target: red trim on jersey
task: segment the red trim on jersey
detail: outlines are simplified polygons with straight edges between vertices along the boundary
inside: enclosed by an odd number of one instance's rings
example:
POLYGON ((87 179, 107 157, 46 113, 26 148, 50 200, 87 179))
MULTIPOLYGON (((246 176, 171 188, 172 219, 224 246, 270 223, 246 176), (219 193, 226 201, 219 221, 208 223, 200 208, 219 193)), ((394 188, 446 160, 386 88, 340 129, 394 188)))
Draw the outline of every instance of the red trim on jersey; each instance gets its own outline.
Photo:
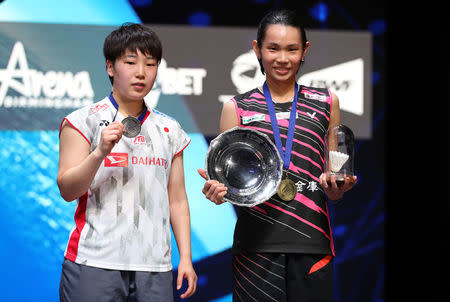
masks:
POLYGON ((62 128, 61 130, 61 128, 65 120, 66 121, 74 128, 74 129, 78 131, 89 144, 90 146, 91 144, 91 143, 83 133, 76 127, 66 118, 63 118, 63 119, 60 126, 59 135, 60 136, 62 128))
POLYGON ((145 122, 147 118, 150 114, 150 112, 151 111, 147 110, 146 114, 143 119, 141 123, 141 125, 145 122))
POLYGON ((331 225, 329 214, 328 205, 329 204, 325 203, 326 210, 326 214, 328 222, 330 233, 330 246, 332 253, 333 256, 335 256, 335 252, 334 245, 333 237, 331 225))
POLYGON ((191 140, 189 140, 189 142, 185 145, 187 146, 185 146, 177 153, 172 157, 174 158, 178 155, 183 152, 186 147, 190 144, 191 140))
POLYGON ((79 198, 79 202, 74 216, 76 227, 72 233, 70 237, 68 245, 66 254, 66 258, 72 261, 75 261, 77 256, 79 242, 81 235, 81 233, 85 225, 86 221, 86 210, 88 195, 87 191, 84 195, 79 198))
POLYGON ((322 268, 327 265, 330 261, 332 257, 331 255, 328 255, 326 256, 312 266, 309 272, 309 274, 311 274, 322 268))

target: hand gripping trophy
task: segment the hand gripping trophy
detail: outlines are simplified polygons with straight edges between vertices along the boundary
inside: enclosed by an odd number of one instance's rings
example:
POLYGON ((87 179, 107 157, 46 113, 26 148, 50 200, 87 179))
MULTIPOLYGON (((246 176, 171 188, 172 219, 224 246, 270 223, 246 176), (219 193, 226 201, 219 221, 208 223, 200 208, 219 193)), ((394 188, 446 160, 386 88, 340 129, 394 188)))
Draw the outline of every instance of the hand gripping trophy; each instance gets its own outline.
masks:
POLYGON ((354 175, 354 135, 351 129, 344 125, 340 124, 329 129, 325 136, 325 155, 326 165, 327 181, 331 186, 330 176, 335 174, 337 186, 342 186, 346 177, 350 177, 351 180, 354 175))

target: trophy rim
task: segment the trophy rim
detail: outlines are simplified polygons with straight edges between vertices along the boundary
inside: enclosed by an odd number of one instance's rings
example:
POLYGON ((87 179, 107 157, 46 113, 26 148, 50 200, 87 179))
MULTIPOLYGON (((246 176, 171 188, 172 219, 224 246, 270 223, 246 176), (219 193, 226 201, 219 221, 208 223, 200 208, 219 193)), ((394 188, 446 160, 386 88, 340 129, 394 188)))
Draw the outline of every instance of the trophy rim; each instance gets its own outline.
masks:
POLYGON ((241 201, 237 201, 229 197, 229 193, 226 194, 223 199, 237 206, 252 207, 270 199, 276 192, 282 179, 283 167, 283 161, 279 152, 275 145, 271 140, 269 136, 261 132, 254 129, 236 126, 221 133, 211 141, 208 149, 206 154, 205 163, 205 169, 208 179, 212 179, 211 174, 208 170, 208 164, 211 154, 215 151, 213 147, 216 143, 223 139, 224 136, 227 136, 231 133, 240 131, 247 132, 262 138, 265 143, 270 147, 274 156, 273 157, 276 162, 275 166, 278 168, 274 171, 276 175, 276 180, 275 184, 272 189, 264 194, 256 194, 260 191, 258 190, 254 193, 245 197, 248 197, 247 202, 241 201))

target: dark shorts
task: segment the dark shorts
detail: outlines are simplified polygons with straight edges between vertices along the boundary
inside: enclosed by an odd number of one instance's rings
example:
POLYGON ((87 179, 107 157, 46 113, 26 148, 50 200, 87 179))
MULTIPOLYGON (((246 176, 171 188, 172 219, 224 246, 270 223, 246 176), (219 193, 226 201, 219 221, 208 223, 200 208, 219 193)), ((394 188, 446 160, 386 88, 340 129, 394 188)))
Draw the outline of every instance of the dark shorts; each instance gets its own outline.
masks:
POLYGON ((329 255, 309 254, 288 254, 242 253, 233 255, 232 265, 234 286, 233 287, 233 302, 245 301, 298 302, 333 302, 333 257, 329 255))
POLYGON ((173 302, 172 275, 172 271, 166 272, 149 272, 112 270, 104 269, 78 264, 66 259, 63 261, 59 293, 61 302, 91 302, 150 301, 166 301, 173 302))

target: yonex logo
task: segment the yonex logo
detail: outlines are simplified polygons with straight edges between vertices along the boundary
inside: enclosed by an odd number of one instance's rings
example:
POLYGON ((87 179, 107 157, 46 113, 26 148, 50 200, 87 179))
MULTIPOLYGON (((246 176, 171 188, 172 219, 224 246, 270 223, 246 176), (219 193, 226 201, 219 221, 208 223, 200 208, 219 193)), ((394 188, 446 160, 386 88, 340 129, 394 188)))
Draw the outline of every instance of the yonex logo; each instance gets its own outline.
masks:
POLYGON ((314 119, 314 118, 316 114, 316 112, 312 113, 312 114, 309 112, 306 113, 308 114, 310 118, 314 119))

